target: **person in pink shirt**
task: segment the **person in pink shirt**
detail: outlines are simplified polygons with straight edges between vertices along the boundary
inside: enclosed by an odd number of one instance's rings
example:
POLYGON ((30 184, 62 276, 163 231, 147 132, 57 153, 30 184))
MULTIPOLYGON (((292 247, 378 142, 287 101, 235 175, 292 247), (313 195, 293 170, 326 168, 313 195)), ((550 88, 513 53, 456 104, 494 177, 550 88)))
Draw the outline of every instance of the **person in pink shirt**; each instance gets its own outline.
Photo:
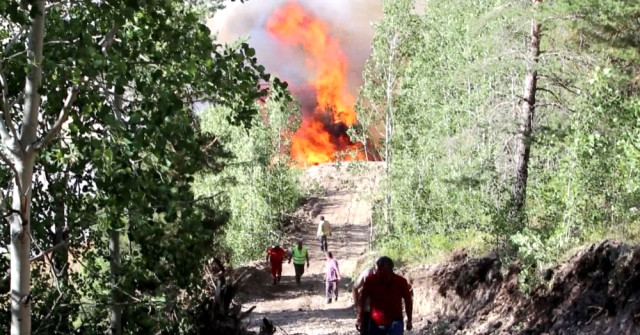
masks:
POLYGON ((340 272, 337 260, 333 258, 333 254, 330 252, 326 253, 325 277, 326 291, 326 295, 327 303, 331 303, 333 298, 336 302, 338 299, 338 294, 339 282, 341 278, 340 272))

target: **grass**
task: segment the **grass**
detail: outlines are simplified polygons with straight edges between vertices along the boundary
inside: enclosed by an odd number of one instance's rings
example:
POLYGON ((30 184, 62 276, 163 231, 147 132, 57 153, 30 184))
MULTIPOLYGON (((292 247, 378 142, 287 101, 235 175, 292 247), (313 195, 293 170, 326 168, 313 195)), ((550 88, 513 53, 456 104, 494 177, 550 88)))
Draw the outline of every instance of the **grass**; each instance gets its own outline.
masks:
MULTIPOLYGON (((441 263, 448 260, 453 251, 465 249, 469 257, 482 257, 487 255, 492 248, 488 234, 472 229, 451 232, 448 236, 440 234, 424 235, 408 235, 384 236, 374 247, 377 251, 375 255, 386 255, 393 259, 397 266, 412 266, 441 263)), ((557 255, 552 264, 545 264, 545 268, 552 267, 569 259, 579 251, 584 249, 593 244, 608 239, 620 241, 631 244, 640 243, 640 222, 632 222, 622 226, 610 227, 598 227, 583 231, 578 238, 581 242, 565 250, 546 250, 557 255)))
POLYGON ((640 243, 640 222, 634 222, 636 221, 623 225, 607 227, 595 227, 589 230, 583 231, 580 243, 562 253, 557 262, 562 262, 569 259, 578 252, 587 248, 593 244, 597 244, 607 239, 614 240, 629 244, 636 244, 640 243))
POLYGON ((481 232, 471 229, 453 232, 450 237, 441 234, 404 236, 392 238, 387 238, 379 244, 380 253, 388 256, 394 260, 398 266, 410 266, 441 263, 447 260, 453 251, 465 249, 470 257, 481 257, 486 255, 492 247, 486 242, 489 240, 487 235, 481 232))

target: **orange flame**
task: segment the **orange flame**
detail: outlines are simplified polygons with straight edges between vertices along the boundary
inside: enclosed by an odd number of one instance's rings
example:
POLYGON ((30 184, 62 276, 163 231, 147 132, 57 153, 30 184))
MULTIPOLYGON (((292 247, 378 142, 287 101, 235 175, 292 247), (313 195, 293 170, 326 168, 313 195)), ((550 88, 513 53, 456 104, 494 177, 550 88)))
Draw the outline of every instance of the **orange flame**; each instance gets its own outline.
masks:
MULTIPOLYGON (((361 145, 352 143, 345 132, 347 126, 353 125, 356 121, 356 115, 354 107, 354 98, 346 90, 347 82, 346 78, 347 60, 341 49, 337 40, 329 35, 327 25, 323 22, 306 12, 299 4, 292 2, 278 10, 271 16, 266 25, 268 31, 286 45, 299 46, 307 53, 306 66, 315 73, 310 83, 316 93, 316 106, 314 110, 303 114, 303 119, 300 127, 292 139, 291 156, 301 164, 315 164, 333 161, 336 153, 349 149, 355 149, 361 145)), ((346 156, 346 159, 363 159, 362 154, 357 157, 346 156)))

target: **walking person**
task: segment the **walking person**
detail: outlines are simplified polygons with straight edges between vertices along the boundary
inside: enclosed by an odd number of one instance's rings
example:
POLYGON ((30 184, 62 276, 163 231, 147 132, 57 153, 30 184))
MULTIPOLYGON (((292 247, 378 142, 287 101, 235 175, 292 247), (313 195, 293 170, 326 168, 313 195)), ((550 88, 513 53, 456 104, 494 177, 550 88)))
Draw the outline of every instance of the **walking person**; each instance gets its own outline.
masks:
MULTIPOLYGON (((375 273, 376 267, 375 263, 371 266, 369 266, 362 271, 355 281, 353 285, 352 292, 352 296, 354 303, 356 307, 356 317, 358 316, 360 303, 362 294, 362 289, 367 278, 375 273)), ((361 316, 361 326, 356 325, 361 335, 368 335, 369 333, 370 316, 371 316, 369 299, 365 299, 363 302, 363 306, 361 316)))
POLYGON ((331 303, 333 298, 337 302, 338 298, 339 283, 341 276, 337 260, 333 258, 333 254, 330 252, 326 252, 325 278, 325 284, 326 288, 325 293, 326 295, 327 303, 331 303))
POLYGON ((319 218, 320 220, 318 225, 317 234, 318 239, 319 237, 321 251, 326 252, 328 251, 328 246, 327 237, 331 236, 331 231, 329 222, 325 220, 324 216, 320 216, 319 218))
POLYGON ((277 244, 267 250, 266 261, 270 262, 271 275, 273 282, 273 286, 280 282, 281 278, 282 270, 282 264, 284 260, 286 252, 277 244))
POLYGON ((412 314, 413 304, 410 285, 404 277, 393 273, 393 262, 389 257, 383 256, 378 259, 376 263, 376 270, 375 274, 368 276, 364 283, 359 303, 359 310, 356 328, 361 329, 364 316, 364 302, 369 299, 371 314, 371 319, 369 323, 369 335, 400 335, 404 334, 404 326, 402 310, 403 300, 407 316, 406 329, 411 331, 412 327, 412 314))
POLYGON ((304 272, 304 265, 306 260, 307 269, 309 266, 309 257, 308 252, 306 246, 303 246, 302 240, 298 240, 297 246, 293 247, 292 253, 290 254, 288 263, 290 263, 293 258, 293 262, 295 271, 295 279, 297 284, 301 284, 301 277, 304 272))

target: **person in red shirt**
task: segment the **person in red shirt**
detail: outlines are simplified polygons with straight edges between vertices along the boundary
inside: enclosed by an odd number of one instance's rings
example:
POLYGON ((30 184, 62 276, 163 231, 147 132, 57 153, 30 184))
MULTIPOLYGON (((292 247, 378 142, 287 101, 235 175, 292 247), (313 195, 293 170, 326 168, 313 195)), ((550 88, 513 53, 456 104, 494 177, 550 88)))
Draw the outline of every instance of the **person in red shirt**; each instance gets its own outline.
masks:
POLYGON ((402 302, 404 301, 407 316, 406 329, 411 331, 412 327, 412 312, 413 304, 411 291, 411 287, 405 278, 397 274, 393 273, 393 262, 389 257, 383 256, 378 259, 376 263, 376 272, 366 278, 362 290, 361 298, 358 305, 359 310, 357 324, 358 330, 363 326, 362 321, 364 314, 365 301, 369 299, 371 318, 369 329, 369 335, 402 335, 404 332, 404 327, 402 309, 402 302))
POLYGON ((286 252, 277 244, 267 250, 266 261, 270 261, 271 272, 271 276, 273 280, 273 286, 280 282, 282 271, 282 264, 284 260, 286 252))
POLYGON ((365 280, 371 275, 375 273, 376 267, 375 263, 371 266, 369 266, 363 270, 357 278, 353 285, 352 294, 356 312, 356 317, 361 316, 361 326, 357 326, 360 335, 369 335, 370 313, 369 302, 367 301, 364 302, 364 308, 359 312, 358 306, 360 305, 362 290, 365 280))

